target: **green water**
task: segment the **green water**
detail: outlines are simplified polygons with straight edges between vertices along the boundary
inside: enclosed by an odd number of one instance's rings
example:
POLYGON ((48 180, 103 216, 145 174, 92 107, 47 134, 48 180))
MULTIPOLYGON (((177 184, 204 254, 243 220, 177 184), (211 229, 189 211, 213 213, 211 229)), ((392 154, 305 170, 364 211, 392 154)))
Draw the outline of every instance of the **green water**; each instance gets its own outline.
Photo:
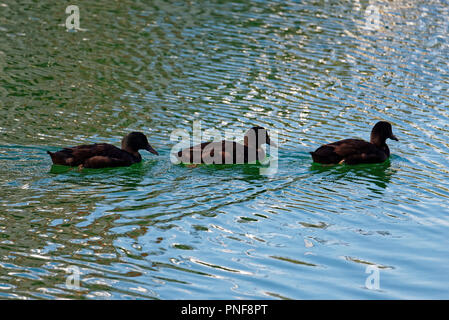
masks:
POLYGON ((449 164, 448 124, 449 88, 449 3, 445 1, 155 1, 0 1, 0 299, 88 298, 93 299, 238 299, 242 298, 279 299, 349 298, 356 299, 448 298, 449 164), (247 129, 254 125, 266 126, 279 134, 278 169, 274 175, 261 175, 257 165, 187 167, 170 163, 171 131, 182 128, 191 133, 193 121, 201 121, 202 129, 247 129), (159 156, 143 152, 144 162, 130 167, 81 171, 52 166, 46 150, 55 151, 62 147, 97 142, 118 144, 125 134, 136 129, 146 133, 159 156), (381 119, 391 122, 399 142, 388 142, 393 156, 384 164, 324 167, 312 164, 309 153, 321 144, 348 137, 368 138, 372 125, 381 119), (67 5, 79 5, 81 32, 66 32, 67 5), (378 266, 380 287, 366 287, 368 265, 378 266), (73 267, 80 271, 80 289, 65 285, 73 267), (377 11, 379 23, 369 23, 377 11))

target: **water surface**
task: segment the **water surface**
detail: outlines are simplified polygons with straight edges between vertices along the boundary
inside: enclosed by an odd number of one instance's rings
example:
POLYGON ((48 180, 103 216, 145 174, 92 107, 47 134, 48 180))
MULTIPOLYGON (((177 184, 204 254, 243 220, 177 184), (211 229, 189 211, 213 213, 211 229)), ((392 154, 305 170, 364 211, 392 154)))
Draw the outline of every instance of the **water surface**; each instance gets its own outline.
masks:
POLYGON ((62 3, 2 0, 0 10, 0 299, 88 298, 93 299, 347 299, 448 298, 449 164, 448 126, 449 86, 448 57, 449 5, 447 1, 128 1, 83 1, 62 3), (201 121, 203 129, 246 129, 258 124, 279 132, 278 172, 271 176, 260 175, 257 165, 190 168, 170 163, 171 130, 185 129, 191 132, 193 121, 201 121), (128 168, 77 171, 52 166, 46 151, 84 143, 106 142, 118 145, 123 135, 135 129, 146 133, 160 156, 142 152, 145 161, 128 168), (389 143, 393 155, 388 162, 372 165, 322 167, 313 164, 308 152, 322 144, 346 137, 368 138, 372 125, 379 120, 390 121, 400 141, 389 143), (81 32, 67 32, 65 7, 70 4, 79 5, 81 32), (379 268, 379 289, 366 288, 367 265, 379 268), (66 281, 72 267, 80 269, 80 290, 67 288, 66 281))

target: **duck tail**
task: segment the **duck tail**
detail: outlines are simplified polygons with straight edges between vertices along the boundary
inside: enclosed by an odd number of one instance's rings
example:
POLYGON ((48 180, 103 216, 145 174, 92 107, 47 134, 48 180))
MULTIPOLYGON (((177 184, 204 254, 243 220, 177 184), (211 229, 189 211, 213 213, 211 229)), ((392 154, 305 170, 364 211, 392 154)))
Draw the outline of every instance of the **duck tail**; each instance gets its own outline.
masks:
POLYGON ((315 152, 309 152, 311 155, 314 162, 319 162, 319 158, 315 152))
POLYGON ((45 151, 48 153, 46 154, 49 154, 54 164, 55 160, 55 154, 49 151, 45 151))
POLYGON ((48 151, 47 150, 47 154, 49 154, 52 160, 53 164, 59 164, 64 165, 66 164, 66 160, 62 157, 60 153, 56 152, 55 153, 48 151))

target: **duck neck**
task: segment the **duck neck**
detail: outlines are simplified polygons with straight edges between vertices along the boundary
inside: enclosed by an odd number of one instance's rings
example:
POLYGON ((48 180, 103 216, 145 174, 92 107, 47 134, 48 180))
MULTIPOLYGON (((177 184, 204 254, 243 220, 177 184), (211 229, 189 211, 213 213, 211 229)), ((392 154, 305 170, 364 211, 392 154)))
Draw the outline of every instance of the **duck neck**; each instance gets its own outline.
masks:
POLYGON ((246 136, 244 138, 244 146, 247 148, 256 149, 256 160, 260 160, 259 161, 265 158, 265 153, 261 146, 263 146, 257 143, 257 141, 251 140, 246 136))
POLYGON ((261 144, 257 144, 257 138, 255 142, 254 139, 249 139, 246 135, 244 138, 244 143, 243 143, 245 147, 249 147, 257 149, 261 149, 261 144))
POLYGON ((134 150, 128 146, 124 146, 122 143, 122 147, 121 149, 131 154, 139 161, 141 161, 141 156, 139 152, 134 150))
POLYGON ((244 139, 244 143, 243 143, 245 147, 249 147, 249 140, 247 136, 245 136, 244 139))
POLYGON ((388 158, 390 156, 390 152, 389 147, 385 144, 383 147, 383 149, 384 151, 388 158))
POLYGON ((386 146, 386 139, 384 139, 377 135, 371 134, 370 140, 370 144, 371 143, 375 145, 379 148, 384 148, 382 147, 386 146))

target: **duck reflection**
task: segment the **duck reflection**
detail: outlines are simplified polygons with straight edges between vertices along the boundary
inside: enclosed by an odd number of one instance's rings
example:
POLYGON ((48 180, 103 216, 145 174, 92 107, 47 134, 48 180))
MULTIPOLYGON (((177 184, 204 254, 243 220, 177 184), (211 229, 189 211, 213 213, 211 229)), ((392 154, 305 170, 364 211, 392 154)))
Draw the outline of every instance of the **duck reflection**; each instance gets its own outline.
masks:
POLYGON ((310 170, 314 173, 323 174, 328 182, 330 178, 331 181, 346 184, 355 184, 359 186, 365 185, 368 189, 377 194, 381 195, 388 185, 392 177, 397 170, 392 166, 389 159, 384 162, 376 164, 345 165, 329 166, 313 163, 310 170))

